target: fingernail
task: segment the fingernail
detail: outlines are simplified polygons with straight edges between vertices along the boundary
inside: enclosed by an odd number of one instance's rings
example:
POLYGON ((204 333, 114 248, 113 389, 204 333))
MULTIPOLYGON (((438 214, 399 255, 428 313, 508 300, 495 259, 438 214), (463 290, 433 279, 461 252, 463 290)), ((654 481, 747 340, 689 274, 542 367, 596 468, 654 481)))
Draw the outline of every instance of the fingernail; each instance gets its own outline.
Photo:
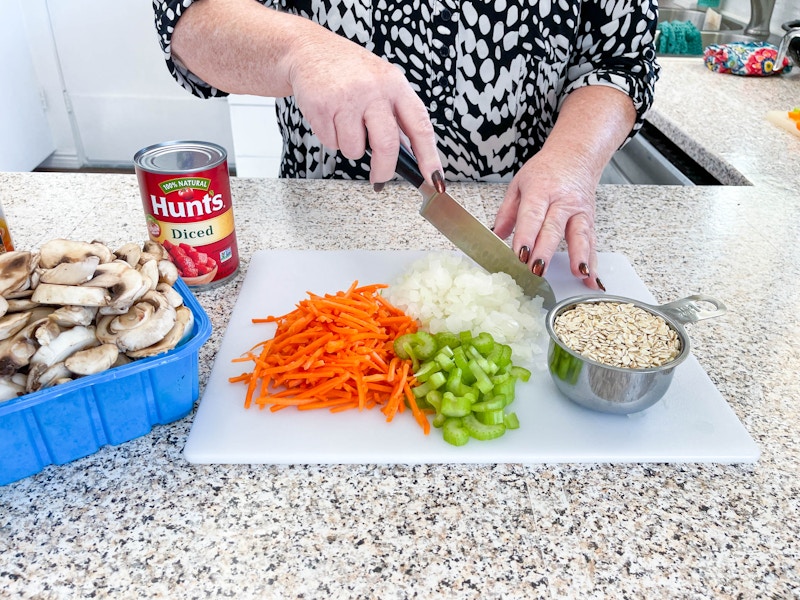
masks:
POLYGON ((446 188, 444 179, 442 174, 438 169, 432 173, 431 177, 434 187, 438 193, 445 193, 446 188))
POLYGON ((542 259, 537 259, 532 266, 532 272, 538 276, 542 276, 545 266, 545 261, 542 259))
POLYGON ((523 263, 527 263, 529 259, 530 255, 530 247, 523 245, 520 249, 518 255, 519 260, 523 263))
POLYGON ((598 286, 601 290, 605 292, 606 290, 605 286, 603 284, 599 278, 596 278, 596 282, 598 286))
POLYGON ((585 263, 580 263, 579 266, 579 272, 584 276, 589 276, 589 269, 587 264, 585 263))
POLYGON ((384 189, 385 183, 379 182, 380 183, 375 183, 373 186, 374 191, 376 192, 380 192, 384 189))

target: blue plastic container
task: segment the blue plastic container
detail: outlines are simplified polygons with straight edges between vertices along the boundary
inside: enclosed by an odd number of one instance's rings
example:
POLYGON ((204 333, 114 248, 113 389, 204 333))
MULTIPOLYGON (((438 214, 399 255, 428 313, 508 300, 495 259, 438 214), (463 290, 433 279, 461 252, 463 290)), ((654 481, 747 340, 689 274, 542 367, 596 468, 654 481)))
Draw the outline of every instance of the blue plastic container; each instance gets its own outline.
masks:
POLYGON ((94 453, 107 444, 117 445, 148 433, 154 425, 172 422, 189 414, 199 393, 198 350, 211 334, 211 324, 206 314, 186 285, 179 279, 174 286, 194 315, 193 330, 190 337, 179 346, 164 354, 134 361, 126 365, 29 394, 0 404, 0 486, 34 474, 51 464, 63 464, 94 453))

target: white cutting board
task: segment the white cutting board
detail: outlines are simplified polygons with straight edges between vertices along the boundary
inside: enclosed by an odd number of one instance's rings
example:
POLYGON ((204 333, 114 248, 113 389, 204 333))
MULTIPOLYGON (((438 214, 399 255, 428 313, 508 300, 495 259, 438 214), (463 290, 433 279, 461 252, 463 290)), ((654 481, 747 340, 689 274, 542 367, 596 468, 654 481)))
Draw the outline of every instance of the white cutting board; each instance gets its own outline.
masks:
MULTIPOLYGON (((705 462, 744 463, 757 461, 759 449, 693 356, 676 369, 671 387, 661 401, 646 411, 627 416, 605 414, 578 407, 557 391, 546 369, 546 351, 541 353, 541 368, 535 368, 530 382, 518 385, 514 407, 522 426, 493 441, 471 440, 462 448, 445 444, 435 427, 426 437, 408 412, 387 423, 379 410, 336 413, 317 411, 243 409, 245 385, 228 383, 228 378, 250 369, 250 363, 233 364, 231 360, 274 333, 275 325, 254 325, 250 319, 287 313, 310 292, 321 294, 346 290, 356 279, 360 284, 389 283, 425 252, 411 251, 292 251, 270 250, 254 254, 195 417, 183 455, 192 463, 302 464, 551 463, 705 462)), ((655 301, 624 255, 600 254, 598 268, 608 292, 650 302, 655 301)), ((548 270, 548 278, 558 299, 588 292, 569 274, 566 254, 557 254, 548 270)))

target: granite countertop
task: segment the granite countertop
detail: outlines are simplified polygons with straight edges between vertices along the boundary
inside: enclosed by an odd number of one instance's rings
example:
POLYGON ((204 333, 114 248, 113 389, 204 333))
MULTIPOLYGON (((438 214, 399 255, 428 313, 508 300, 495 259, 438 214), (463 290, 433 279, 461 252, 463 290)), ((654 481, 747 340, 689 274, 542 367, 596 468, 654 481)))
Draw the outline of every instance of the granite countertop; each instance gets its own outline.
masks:
MULTIPOLYGON (((798 102, 798 76, 753 80, 709 72, 698 59, 666 59, 651 121, 718 177, 735 185, 706 187, 602 186, 598 193, 598 249, 624 254, 660 302, 702 291, 724 299, 730 313, 692 331, 695 355, 762 451, 758 463, 746 465, 692 464, 569 464, 282 466, 258 465, 191 465, 181 456, 193 415, 128 442, 0 487, 0 597, 54 598, 353 597, 370 598, 443 597, 786 598, 800 595, 800 475, 798 354, 800 283, 798 192, 800 188, 800 139, 770 125, 762 117, 768 109, 788 109, 798 102)), ((405 183, 392 184, 378 197, 365 183, 232 179, 242 272, 225 286, 196 295, 212 320, 215 333, 199 352, 201 394, 250 257, 258 249, 431 249, 451 247, 415 214, 419 195, 405 183)), ((31 248, 52 237, 100 238, 112 245, 145 237, 137 183, 133 175, 0 173, 0 195, 17 247, 31 248)), ((503 185, 453 184, 449 189, 489 222, 503 196, 503 185)))

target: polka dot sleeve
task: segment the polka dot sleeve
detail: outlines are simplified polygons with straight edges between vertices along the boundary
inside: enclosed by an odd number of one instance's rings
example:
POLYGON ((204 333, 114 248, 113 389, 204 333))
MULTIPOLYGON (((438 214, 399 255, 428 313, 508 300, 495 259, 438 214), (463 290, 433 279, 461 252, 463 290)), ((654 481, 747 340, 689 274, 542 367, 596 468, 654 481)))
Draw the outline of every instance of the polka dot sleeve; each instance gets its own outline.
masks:
POLYGON ((227 96, 228 94, 208 84, 188 70, 172 56, 171 47, 171 39, 175 26, 185 10, 192 4, 194 0, 153 0, 153 6, 156 30, 168 70, 179 84, 194 95, 202 98, 206 98, 227 96))
POLYGON ((569 69, 565 89, 566 93, 587 85, 606 85, 622 91, 632 99, 637 115, 637 121, 629 137, 639 130, 646 114, 653 102, 655 85, 660 69, 656 61, 654 38, 657 21, 655 3, 651 0, 610 0, 606 2, 587 1, 582 4, 582 30, 576 44, 576 54, 569 69))

